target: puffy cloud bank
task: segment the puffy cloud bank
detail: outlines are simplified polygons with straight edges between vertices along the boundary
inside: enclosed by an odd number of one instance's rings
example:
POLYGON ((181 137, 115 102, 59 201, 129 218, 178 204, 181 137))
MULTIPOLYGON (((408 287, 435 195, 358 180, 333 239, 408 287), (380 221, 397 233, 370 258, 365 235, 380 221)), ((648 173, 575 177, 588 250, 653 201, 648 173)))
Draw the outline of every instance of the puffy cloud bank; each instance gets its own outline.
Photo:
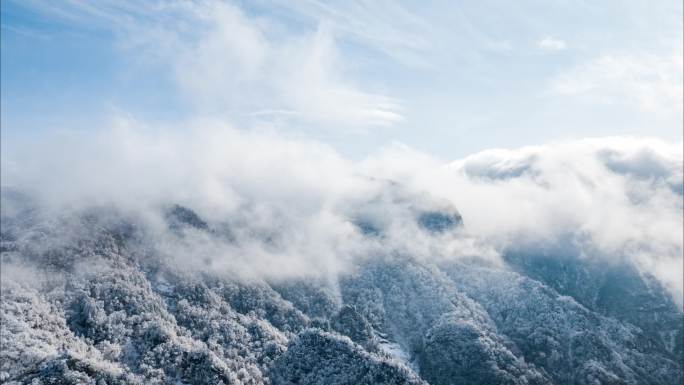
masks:
MULTIPOLYGON (((203 121, 182 130, 164 131, 123 121, 116 128, 77 135, 64 133, 24 143, 14 142, 2 151, 2 182, 5 198, 8 187, 29 194, 50 213, 62 213, 98 207, 112 207, 143 222, 160 250, 187 266, 215 271, 236 271, 273 277, 306 274, 334 274, 351 266, 356 259, 405 253, 422 258, 483 257, 500 264, 499 256, 509 250, 548 250, 562 254, 570 250, 580 258, 600 258, 631 263, 662 281, 681 304, 683 256, 682 146, 651 139, 615 138, 576 140, 510 150, 498 149, 485 151, 448 163, 401 145, 393 145, 361 161, 349 161, 324 144, 269 132, 242 131, 218 122, 203 121), (212 231, 189 227, 182 238, 167 228, 168 212, 174 203, 193 209, 212 231), (457 226, 460 214, 465 226, 457 226)), ((13 202, 3 198, 3 216, 13 215, 13 202)))

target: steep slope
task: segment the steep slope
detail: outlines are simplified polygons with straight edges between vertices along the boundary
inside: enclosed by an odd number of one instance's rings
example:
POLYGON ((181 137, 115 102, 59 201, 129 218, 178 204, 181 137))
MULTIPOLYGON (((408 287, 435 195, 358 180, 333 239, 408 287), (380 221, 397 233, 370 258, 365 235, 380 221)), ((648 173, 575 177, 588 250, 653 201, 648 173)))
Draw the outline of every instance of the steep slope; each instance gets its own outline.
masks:
MULTIPOLYGON (((626 305, 614 304, 607 293, 602 301, 588 302, 592 295, 568 289, 569 274, 550 273, 514 264, 516 273, 504 266, 485 265, 481 260, 426 259, 393 250, 357 260, 352 268, 333 276, 291 277, 279 280, 218 271, 190 269, 152 246, 151 232, 133 218, 108 208, 51 217, 35 212, 2 216, 2 317, 0 381, 11 384, 273 384, 521 384, 681 384, 681 342, 654 339, 654 333, 663 325, 674 327, 683 314, 676 306, 652 306, 650 318, 632 316, 640 297, 625 297, 626 305)), ((196 230, 208 239, 235 242, 220 225, 204 220, 190 209, 171 205, 161 213, 173 237, 183 237, 196 230)), ((408 215, 434 237, 457 230, 462 221, 453 212, 420 214, 408 215)), ((641 281, 627 280, 625 290, 653 297, 641 281)), ((382 243, 383 228, 365 236, 382 243)), ((608 289, 591 289, 601 294, 608 289)), ((190 253, 182 258, 194 260, 190 253)))
POLYGON ((639 327, 594 313, 570 297, 561 295, 544 284, 518 274, 489 268, 457 264, 446 269, 455 283, 484 307, 502 332, 513 340, 526 360, 542 368, 552 375, 554 382, 562 384, 583 383, 621 383, 658 384, 679 383, 682 378, 681 366, 667 350, 655 348, 646 335, 639 327))
POLYGON ((544 283, 560 293, 571 297, 592 311, 638 326, 655 350, 671 352, 681 363, 683 358, 681 350, 675 350, 676 341, 682 337, 677 335, 684 323, 682 316, 672 298, 663 285, 652 276, 638 271, 633 265, 625 263, 616 263, 600 258, 589 259, 580 257, 572 247, 565 247, 554 252, 517 251, 508 253, 505 258, 515 270, 524 275, 544 283))

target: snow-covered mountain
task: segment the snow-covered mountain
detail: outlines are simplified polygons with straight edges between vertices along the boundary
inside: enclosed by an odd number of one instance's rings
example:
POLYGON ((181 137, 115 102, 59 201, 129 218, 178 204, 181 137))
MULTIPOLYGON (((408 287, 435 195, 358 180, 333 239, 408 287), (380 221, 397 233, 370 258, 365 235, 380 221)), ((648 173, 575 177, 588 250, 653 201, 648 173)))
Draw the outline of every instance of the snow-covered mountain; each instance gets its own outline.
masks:
POLYGON ((33 156, 40 152, 22 152, 4 161, 0 208, 1 287, 0 382, 10 384, 552 384, 681 384, 684 379, 683 250, 682 145, 630 138, 587 139, 512 150, 488 150, 448 164, 400 146, 360 162, 350 161, 317 144, 236 131, 223 131, 184 136, 155 152, 157 140, 141 135, 77 145, 69 156, 33 156))
MULTIPOLYGON (((459 238, 467 225, 456 209, 440 204, 424 204, 429 198, 390 193, 392 200, 377 196, 355 206, 349 221, 356 234, 371 243, 373 255, 353 258, 344 269, 330 274, 262 276, 214 265, 202 252, 192 255, 199 238, 204 244, 229 245, 242 242, 236 223, 209 221, 190 208, 172 204, 159 208, 158 217, 167 235, 161 240, 147 221, 111 207, 55 213, 46 212, 19 191, 3 190, 2 243, 2 321, 0 382, 10 384, 582 384, 680 384, 683 379, 683 313, 661 281, 635 267, 629 260, 620 261, 584 258, 565 249, 523 248, 506 250, 503 263, 475 255, 453 259, 416 256, 400 248, 385 246, 387 222, 419 228, 427 239, 459 238), (378 224, 372 213, 388 205, 401 206, 400 215, 378 224)), ((252 229, 251 236, 277 248, 279 235, 252 229)))

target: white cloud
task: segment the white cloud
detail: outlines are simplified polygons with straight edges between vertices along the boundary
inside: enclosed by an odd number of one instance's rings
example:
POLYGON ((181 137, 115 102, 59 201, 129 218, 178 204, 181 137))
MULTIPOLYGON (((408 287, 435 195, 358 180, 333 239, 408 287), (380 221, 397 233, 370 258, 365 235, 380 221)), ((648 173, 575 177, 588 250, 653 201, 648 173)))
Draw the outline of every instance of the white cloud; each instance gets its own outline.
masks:
POLYGON ((122 211, 159 219, 160 207, 176 202, 192 208, 210 222, 226 222, 235 229, 236 244, 202 238, 190 244, 178 244, 165 238, 160 247, 172 255, 205 256, 214 271, 229 270, 278 276, 307 273, 332 273, 346 269, 354 259, 400 251, 422 258, 453 258, 478 254, 496 260, 497 252, 513 246, 557 245, 569 237, 578 243, 572 245, 590 258, 627 259, 660 279, 679 299, 683 290, 682 146, 656 140, 621 138, 567 142, 510 150, 489 150, 449 164, 401 145, 392 146, 360 162, 349 161, 324 144, 267 133, 242 131, 218 122, 198 121, 194 126, 178 130, 141 128, 136 122, 122 122, 115 130, 44 138, 22 145, 16 141, 2 152, 2 184, 34 193, 44 202, 59 209, 114 205, 122 211), (451 204, 463 214, 465 231, 438 237, 422 232, 414 220, 415 210, 441 209, 451 204), (350 222, 357 215, 373 218, 386 234, 381 240, 363 237, 350 222))
POLYGON ((570 69, 560 74, 552 80, 551 87, 555 93, 562 95, 583 97, 592 102, 596 102, 612 104, 627 104, 634 105, 645 112, 676 114, 681 115, 683 102, 682 51, 678 48, 665 55, 625 53, 606 54, 588 63, 570 69))
POLYGON ((565 41, 555 38, 548 36, 541 39, 537 42, 537 46, 542 49, 556 51, 560 51, 566 49, 567 45, 565 41))
POLYGON ((462 204, 457 203, 471 227, 476 233, 493 237, 497 242, 532 243, 561 242, 564 234, 582 238, 578 245, 590 257, 624 258, 631 261, 662 280, 672 291, 674 298, 680 302, 683 288, 681 271, 684 267, 681 234, 684 230, 682 216, 682 143, 668 144, 661 141, 638 138, 612 138, 597 140, 586 140, 510 150, 492 150, 474 155, 450 165, 452 169, 466 176, 470 182, 453 191, 457 202, 463 200, 462 204))

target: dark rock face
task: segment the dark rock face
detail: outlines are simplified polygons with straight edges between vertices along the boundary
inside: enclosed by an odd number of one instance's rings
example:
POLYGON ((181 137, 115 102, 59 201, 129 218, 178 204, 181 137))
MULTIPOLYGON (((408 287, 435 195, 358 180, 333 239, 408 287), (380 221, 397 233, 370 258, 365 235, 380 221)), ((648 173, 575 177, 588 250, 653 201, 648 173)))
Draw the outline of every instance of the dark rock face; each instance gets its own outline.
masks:
POLYGON ((436 211, 432 211, 430 212, 424 212, 418 215, 418 223, 425 229, 431 232, 440 233, 457 228, 462 225, 463 222, 459 212, 447 213, 436 211))
MULTIPOLYGON (((37 215, 20 221, 3 219, 0 351, 0 382, 10 384, 429 384, 435 385, 468 384, 621 384, 674 385, 682 382, 682 312, 656 283, 628 266, 594 266, 573 258, 544 260, 530 254, 508 259, 514 270, 483 265, 477 262, 427 261, 409 256, 382 255, 359 262, 355 269, 330 279, 291 279, 272 282, 256 277, 247 279, 207 272, 189 273, 140 246, 146 232, 115 214, 91 214, 48 223, 37 215)), ((214 228, 199 217, 180 210, 183 225, 193 229, 214 228)), ((432 217, 435 231, 447 231, 458 222, 454 218, 432 217)))
POLYGON ((179 230, 184 227, 188 227, 203 230, 208 230, 209 228, 208 224, 198 216, 195 212, 188 208, 175 204, 166 213, 166 218, 171 229, 179 230))
POLYGON ((360 232, 365 235, 371 237, 378 237, 382 235, 382 231, 374 224, 367 220, 358 219, 353 222, 360 232))

